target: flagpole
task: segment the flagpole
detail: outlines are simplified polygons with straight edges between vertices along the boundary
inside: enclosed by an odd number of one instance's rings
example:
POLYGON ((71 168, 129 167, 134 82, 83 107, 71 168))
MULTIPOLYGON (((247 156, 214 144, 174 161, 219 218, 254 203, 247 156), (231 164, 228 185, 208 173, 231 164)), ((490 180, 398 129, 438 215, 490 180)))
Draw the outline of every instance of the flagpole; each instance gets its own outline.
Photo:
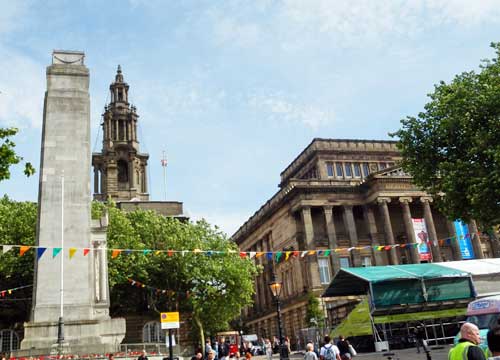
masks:
POLYGON ((165 151, 163 151, 162 154, 162 158, 161 162, 163 169, 164 187, 164 199, 166 202, 167 198, 167 188, 166 171, 167 161, 165 153, 165 151))
POLYGON ((61 251, 62 253, 60 259, 61 259, 60 274, 61 272, 60 283, 60 315, 58 323, 58 332, 57 345, 62 346, 64 339, 64 323, 63 319, 64 311, 64 275, 64 169, 61 176, 61 251))

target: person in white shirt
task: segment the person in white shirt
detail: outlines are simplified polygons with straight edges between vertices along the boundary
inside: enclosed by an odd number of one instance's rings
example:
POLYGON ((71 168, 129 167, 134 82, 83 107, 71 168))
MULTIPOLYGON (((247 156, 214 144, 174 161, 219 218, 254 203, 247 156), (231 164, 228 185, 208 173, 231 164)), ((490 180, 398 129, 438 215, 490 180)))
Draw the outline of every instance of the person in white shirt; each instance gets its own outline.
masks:
POLYGON ((331 343, 331 340, 329 336, 325 336, 324 341, 325 341, 325 345, 321 348, 320 353, 320 360, 341 360, 340 356, 340 352, 337 346, 331 343))

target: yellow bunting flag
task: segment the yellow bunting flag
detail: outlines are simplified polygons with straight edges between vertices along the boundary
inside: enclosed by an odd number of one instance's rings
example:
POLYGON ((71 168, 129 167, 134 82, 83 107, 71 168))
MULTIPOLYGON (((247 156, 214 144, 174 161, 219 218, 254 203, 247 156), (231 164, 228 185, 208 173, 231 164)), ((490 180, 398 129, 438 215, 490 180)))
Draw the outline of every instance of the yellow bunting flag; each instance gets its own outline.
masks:
POLYGON ((19 255, 22 256, 32 247, 30 246, 21 246, 20 249, 19 255))
POLYGON ((307 253, 310 255, 312 255, 316 254, 316 250, 311 250, 307 253))
POLYGON ((69 259, 71 259, 75 254, 77 250, 77 249, 72 247, 72 248, 69 249, 69 259))
POLYGON ((162 251, 158 250, 154 252, 155 255, 159 255, 161 252, 162 251))
POLYGON ((291 253, 291 251, 286 251, 285 254, 285 261, 287 261, 288 260, 291 253))
POLYGON ((113 259, 117 257, 118 257, 121 252, 122 251, 118 249, 114 249, 112 252, 112 257, 113 259))

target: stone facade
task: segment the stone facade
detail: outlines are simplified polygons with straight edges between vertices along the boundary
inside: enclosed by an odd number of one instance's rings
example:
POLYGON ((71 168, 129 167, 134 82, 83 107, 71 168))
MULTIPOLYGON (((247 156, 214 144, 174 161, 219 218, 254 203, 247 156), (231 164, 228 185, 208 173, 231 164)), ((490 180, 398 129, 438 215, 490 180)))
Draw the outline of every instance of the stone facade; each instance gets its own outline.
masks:
MULTIPOLYGON (((280 190, 259 209, 232 237, 242 251, 251 251, 314 250, 411 243, 416 242, 411 218, 422 218, 426 220, 433 261, 462 260, 461 253, 456 241, 445 243, 436 240, 455 236, 453 224, 434 208, 432 197, 412 184, 412 179, 397 166, 402 157, 392 141, 314 139, 281 174, 280 190)), ((306 327, 305 318, 308 291, 320 295, 328 285, 334 274, 341 267, 416 263, 421 261, 417 249, 398 247, 389 251, 376 251, 371 247, 367 249, 337 252, 327 257, 306 256, 274 264, 261 257, 255 260, 265 269, 256 279, 254 305, 246 310, 246 323, 253 333, 269 337, 277 335, 276 311, 268 285, 274 270, 283 285, 281 300, 284 329, 284 334, 290 337, 292 343, 297 342, 299 330, 306 327)), ((479 237, 476 224, 472 222, 469 226, 476 259, 491 255, 491 246, 488 241, 479 237)), ((321 299, 327 312, 331 309, 339 315, 339 300, 348 308, 354 299, 327 299, 321 299)), ((331 327, 333 319, 328 319, 326 325, 331 327)))
POLYGON ((110 86, 110 104, 106 105, 102 116, 103 144, 102 153, 92 153, 92 165, 94 169, 94 199, 104 201, 110 198, 115 201, 134 199, 144 201, 149 200, 147 176, 147 163, 149 155, 144 153, 140 153, 137 132, 138 115, 135 107, 128 102, 129 85, 125 82, 119 65, 114 81, 110 86))

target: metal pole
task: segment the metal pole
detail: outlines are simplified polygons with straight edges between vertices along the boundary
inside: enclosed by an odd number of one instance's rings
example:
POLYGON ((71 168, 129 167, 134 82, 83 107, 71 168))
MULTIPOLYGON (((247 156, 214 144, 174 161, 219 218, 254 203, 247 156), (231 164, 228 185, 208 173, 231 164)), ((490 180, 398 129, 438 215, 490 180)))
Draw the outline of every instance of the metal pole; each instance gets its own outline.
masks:
POLYGON ((64 341, 64 323, 63 319, 64 311, 64 276, 64 171, 62 171, 61 180, 61 254, 61 264, 60 271, 61 275, 60 280, 60 315, 58 323, 58 335, 57 342, 60 346, 64 341))
POLYGON ((163 151, 162 154, 162 158, 161 162, 163 169, 164 187, 164 199, 166 202, 167 198, 167 184, 166 173, 167 161, 165 153, 165 151, 163 151))
POLYGON ((281 316, 281 310, 279 294, 276 298, 277 312, 278 323, 278 327, 280 343, 280 360, 287 360, 288 358, 288 350, 285 345, 284 342, 282 327, 281 316))
POLYGON ((169 360, 173 360, 173 350, 172 333, 172 329, 169 329, 168 333, 169 339, 169 360))

